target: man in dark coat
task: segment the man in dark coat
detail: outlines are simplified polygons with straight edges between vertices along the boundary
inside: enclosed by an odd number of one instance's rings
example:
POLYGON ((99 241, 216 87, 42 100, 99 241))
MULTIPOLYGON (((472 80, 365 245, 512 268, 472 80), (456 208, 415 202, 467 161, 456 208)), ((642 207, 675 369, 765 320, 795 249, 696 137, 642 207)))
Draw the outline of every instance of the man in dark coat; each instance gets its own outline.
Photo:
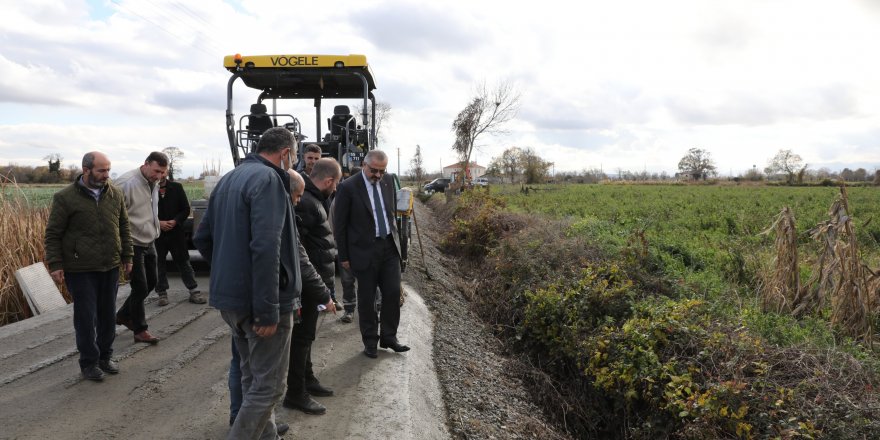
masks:
MULTIPOLYGON (((341 176, 341 168, 334 159, 324 158, 315 162, 312 167, 310 177, 303 174, 304 193, 295 208, 301 241, 307 252, 309 260, 318 272, 329 290, 334 285, 335 271, 336 247, 328 216, 327 199, 335 190, 341 176)), ((310 297, 304 290, 302 300, 302 320, 294 325, 291 345, 290 362, 288 373, 288 386, 283 406, 312 414, 325 414, 326 408, 310 396, 331 396, 334 392, 329 388, 322 386, 314 374, 311 361, 311 347, 314 340, 319 312, 318 306, 326 302, 324 298, 310 297)), ((335 311, 335 304, 327 308, 335 311)))
POLYGON ((183 227, 190 213, 190 206, 185 190, 180 183, 172 181, 166 176, 159 183, 159 192, 158 213, 161 232, 159 237, 156 241, 158 280, 155 290, 159 298, 157 302, 159 306, 168 305, 167 291, 169 287, 167 276, 166 259, 169 252, 180 273, 184 284, 189 291, 189 302, 197 304, 205 304, 206 300, 199 290, 190 261, 183 227))
POLYGON ((300 306, 300 295, 312 273, 317 284, 325 288, 316 272, 301 272, 299 245, 290 198, 290 181, 286 171, 297 143, 292 133, 281 127, 273 127, 263 133, 255 152, 248 155, 240 164, 221 179, 212 193, 207 210, 194 239, 195 246, 211 263, 210 304, 217 309, 232 331, 234 342, 241 359, 243 401, 228 435, 229 439, 276 439, 277 433, 274 418, 274 408, 283 395, 287 374, 293 317, 300 306))
POLYGON ((372 150, 365 156, 362 172, 347 179, 338 186, 334 210, 333 229, 336 240, 340 265, 351 269, 357 279, 358 312, 365 356, 372 358, 377 358, 377 345, 399 352, 406 352, 410 348, 400 343, 396 337, 400 318, 400 288, 401 276, 399 239, 395 221, 395 198, 393 180, 385 173, 389 158, 381 150, 372 150), (377 317, 375 299, 377 286, 382 294, 381 314, 377 317))

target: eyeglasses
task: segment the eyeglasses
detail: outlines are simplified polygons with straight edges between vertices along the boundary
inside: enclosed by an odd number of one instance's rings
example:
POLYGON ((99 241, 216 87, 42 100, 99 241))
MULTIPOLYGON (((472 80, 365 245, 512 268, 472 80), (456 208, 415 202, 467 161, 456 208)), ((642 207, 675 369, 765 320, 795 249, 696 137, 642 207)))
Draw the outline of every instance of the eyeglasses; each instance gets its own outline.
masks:
POLYGON ((377 174, 381 176, 385 174, 386 174, 386 169, 378 169, 366 164, 364 164, 369 170, 370 174, 377 174))

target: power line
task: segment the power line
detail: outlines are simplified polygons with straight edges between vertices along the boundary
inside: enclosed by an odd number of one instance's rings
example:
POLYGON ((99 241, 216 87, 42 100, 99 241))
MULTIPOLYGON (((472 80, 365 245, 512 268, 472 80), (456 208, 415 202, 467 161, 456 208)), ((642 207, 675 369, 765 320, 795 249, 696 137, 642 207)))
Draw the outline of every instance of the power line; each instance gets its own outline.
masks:
MULTIPOLYGON (((120 0, 109 0, 120 8, 163 31, 177 40, 181 41, 185 39, 171 31, 146 17, 123 5, 120 0)), ((220 51, 215 48, 208 48, 216 53, 212 53, 196 44, 191 45, 196 49, 212 57, 216 56, 220 51)))

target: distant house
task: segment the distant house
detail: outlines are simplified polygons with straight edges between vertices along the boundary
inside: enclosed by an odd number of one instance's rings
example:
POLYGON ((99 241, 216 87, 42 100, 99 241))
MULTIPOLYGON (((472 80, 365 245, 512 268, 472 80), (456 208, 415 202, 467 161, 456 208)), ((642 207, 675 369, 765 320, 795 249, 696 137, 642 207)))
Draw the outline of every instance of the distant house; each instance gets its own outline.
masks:
MULTIPOLYGON (((456 163, 442 168, 442 176, 451 178, 460 174, 464 167, 464 161, 456 163)), ((478 165, 476 162, 470 162, 469 169, 470 177, 471 179, 483 176, 486 172, 486 167, 478 165)))

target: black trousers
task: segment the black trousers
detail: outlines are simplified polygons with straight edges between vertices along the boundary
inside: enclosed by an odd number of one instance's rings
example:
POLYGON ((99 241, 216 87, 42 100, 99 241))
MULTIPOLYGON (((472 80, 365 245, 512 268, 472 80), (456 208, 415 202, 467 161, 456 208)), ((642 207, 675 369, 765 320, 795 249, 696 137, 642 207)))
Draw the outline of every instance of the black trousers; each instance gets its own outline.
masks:
POLYGON ((64 276, 67 287, 73 299, 73 317, 77 350, 80 352, 79 363, 81 369, 97 364, 99 360, 109 360, 113 352, 112 345, 114 341, 116 328, 114 312, 116 304, 119 276, 119 268, 103 272, 66 272, 64 276))
POLYGON ((163 231, 155 243, 156 251, 158 279, 156 286, 156 292, 166 292, 169 287, 167 276, 166 259, 170 251, 174 263, 177 267, 180 273, 183 282, 187 289, 192 290, 198 287, 190 260, 185 237, 182 230, 173 230, 171 231, 163 231))
POLYGON ((311 347, 316 335, 317 321, 320 313, 317 309, 318 304, 313 301, 303 300, 301 311, 301 320, 293 325, 290 349, 290 354, 286 394, 295 400, 304 394, 306 385, 311 382, 316 382, 311 361, 311 347))
POLYGON ((390 236, 385 239, 377 239, 372 250, 373 254, 369 265, 366 269, 353 271, 357 280, 357 308, 359 316, 359 323, 363 342, 366 347, 376 347, 378 341, 389 343, 397 342, 397 330, 400 319, 400 285, 401 281, 400 260, 393 240, 390 236), (376 302, 377 286, 381 295, 381 314, 377 318, 376 302))
POLYGON ((134 328, 134 333, 139 333, 148 329, 145 317, 144 301, 157 284, 157 273, 156 252, 154 247, 152 243, 148 247, 133 245, 134 250, 133 265, 131 276, 131 293, 117 313, 118 317, 131 320, 134 328))

